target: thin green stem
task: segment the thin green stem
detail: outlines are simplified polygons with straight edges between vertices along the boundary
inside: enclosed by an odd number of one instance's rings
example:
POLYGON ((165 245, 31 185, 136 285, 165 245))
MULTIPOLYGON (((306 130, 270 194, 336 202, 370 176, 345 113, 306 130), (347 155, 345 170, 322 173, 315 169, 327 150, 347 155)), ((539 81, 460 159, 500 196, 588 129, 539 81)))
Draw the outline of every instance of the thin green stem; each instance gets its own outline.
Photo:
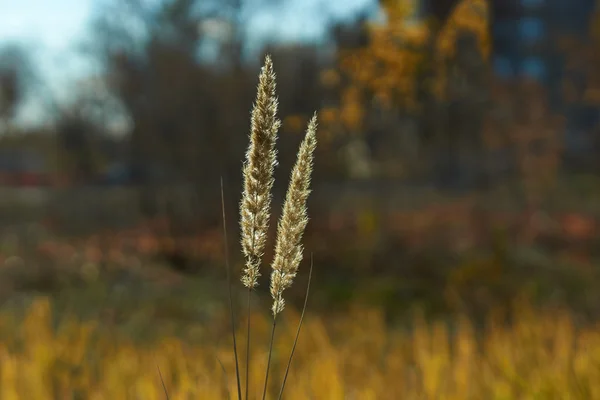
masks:
POLYGON ((157 368, 162 385, 165 395, 167 400, 169 400, 169 395, 167 390, 166 385, 163 378, 160 368, 157 363, 157 368))
POLYGON ((277 314, 275 314, 273 320, 269 349, 267 365, 266 370, 264 386, 262 400, 265 400, 267 391, 270 366, 271 360, 274 341, 274 337, 275 333, 277 318, 277 314))
POLYGON ((238 360, 236 336, 235 325, 235 319, 233 305, 231 282, 231 276, 229 259, 226 220, 225 204, 224 197, 223 179, 221 175, 221 196, 222 216, 223 226, 224 242, 225 264, 227 275, 227 282, 230 311, 231 325, 231 331, 233 342, 233 347, 235 362, 236 378, 237 382, 238 398, 240 400, 242 399, 241 385, 238 360))
POLYGON ((306 290, 304 303, 299 323, 294 342, 288 362, 279 395, 277 399, 281 400, 291 365, 293 357, 298 341, 307 305, 308 300, 311 281, 313 268, 313 256, 311 252, 311 260, 307 288, 306 290))
POLYGON ((250 316, 251 308, 251 288, 248 288, 247 299, 247 336, 246 341, 247 339, 246 354, 246 368, 245 395, 246 395, 245 399, 248 400, 249 392, 249 382, 250 360, 250 336, 251 320, 250 322, 251 314, 250 316))

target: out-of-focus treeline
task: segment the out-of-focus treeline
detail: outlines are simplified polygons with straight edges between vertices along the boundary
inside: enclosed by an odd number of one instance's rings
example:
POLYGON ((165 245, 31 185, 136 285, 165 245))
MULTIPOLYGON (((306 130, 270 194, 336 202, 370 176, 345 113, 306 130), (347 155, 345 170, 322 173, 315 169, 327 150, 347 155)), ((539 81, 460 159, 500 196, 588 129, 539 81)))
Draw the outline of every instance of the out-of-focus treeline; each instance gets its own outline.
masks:
MULTIPOLYGON (((90 28, 94 34, 80 47, 97 65, 87 78, 70 83, 68 101, 54 99, 24 49, 6 45, 0 53, 0 162, 2 221, 38 220, 55 230, 86 235, 144 225, 176 236, 214 229, 219 223, 219 179, 225 177, 230 221, 236 220, 241 170, 260 64, 266 52, 272 55, 277 76, 281 120, 277 182, 285 182, 308 118, 317 109, 320 123, 307 247, 315 252, 316 264, 328 265, 322 279, 339 268, 352 272, 357 282, 363 274, 386 277, 373 284, 373 297, 395 296, 395 302, 443 293, 444 304, 485 306, 486 301, 511 298, 515 293, 506 282, 529 283, 529 277, 539 275, 538 267, 550 260, 572 261, 589 273, 597 257, 600 184, 600 135, 598 115, 600 100, 600 15, 593 13, 586 28, 576 17, 585 2, 564 1, 565 12, 558 2, 521 2, 474 0, 431 2, 380 0, 379 11, 329 26, 327 37, 317 44, 268 42, 257 52, 250 51, 242 27, 247 10, 242 0, 167 0, 163 1, 111 0, 99 9, 90 28), (15 117, 27 94, 39 98, 51 117, 42 127, 26 128, 15 117), (544 17, 544 30, 519 30, 518 21, 544 17), (532 55, 539 63, 521 70, 516 61, 527 63, 532 55)), ((570 278, 574 287, 587 279, 558 268, 545 271, 553 282, 570 278)), ((334 294, 342 299, 352 294, 352 282, 334 294)), ((279 200, 285 188, 278 183, 275 189, 279 200)))
POLYGON ((200 185, 224 175, 232 181, 239 180, 239 167, 249 123, 248 106, 252 101, 261 54, 272 53, 277 67, 283 129, 282 171, 289 162, 291 151, 311 111, 320 110, 322 156, 316 173, 321 181, 392 179, 398 182, 435 182, 438 186, 484 188, 506 179, 524 179, 538 192, 564 169, 595 171, 598 166, 592 150, 597 147, 596 127, 588 122, 585 134, 588 146, 571 151, 565 147, 567 124, 584 125, 598 100, 596 69, 597 23, 592 19, 589 32, 552 31, 551 25, 536 43, 515 43, 512 47, 561 62, 562 75, 540 78, 524 73, 505 78, 494 72, 494 41, 501 42, 500 32, 493 36, 494 12, 500 19, 502 8, 484 1, 458 1, 451 7, 416 7, 414 1, 382 1, 378 19, 359 15, 354 21, 330 26, 326 44, 266 43, 261 51, 250 54, 239 26, 244 8, 241 2, 207 4, 189 0, 176 0, 152 3, 140 1, 108 2, 97 13, 92 28, 94 35, 81 47, 99 66, 87 78, 71 83, 69 100, 57 102, 45 88, 25 51, 13 45, 5 46, 1 54, 2 103, 1 112, 5 142, 19 142, 18 147, 44 141, 46 169, 60 185, 185 182, 200 185), (31 131, 12 122, 26 92, 41 97, 53 115, 47 126, 31 131))

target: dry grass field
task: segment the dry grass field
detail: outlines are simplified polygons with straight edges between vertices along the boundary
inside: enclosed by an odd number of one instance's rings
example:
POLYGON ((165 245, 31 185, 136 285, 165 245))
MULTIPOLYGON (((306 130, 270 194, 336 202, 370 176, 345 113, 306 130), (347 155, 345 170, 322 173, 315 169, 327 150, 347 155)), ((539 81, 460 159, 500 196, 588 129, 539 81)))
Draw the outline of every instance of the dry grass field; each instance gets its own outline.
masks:
MULTIPOLYGON (((286 306, 285 300, 295 303, 290 290, 298 273, 312 277, 312 268, 324 270, 329 266, 312 264, 309 273, 302 239, 309 221, 307 202, 310 193, 314 154, 318 139, 316 113, 310 121, 291 172, 287 192, 276 226, 276 236, 268 241, 273 214, 271 210, 278 127, 275 76, 269 56, 260 75, 247 153, 242 173, 244 180, 239 219, 243 264, 232 268, 226 255, 227 293, 217 293, 228 300, 221 309, 205 299, 218 292, 216 286, 194 292, 195 305, 179 299, 171 305, 167 296, 154 296, 150 287, 127 287, 135 282, 123 269, 121 283, 103 294, 93 290, 105 257, 111 256, 110 243, 73 246, 45 245, 40 253, 78 265, 78 278, 71 277, 80 296, 70 296, 63 281, 68 277, 65 261, 50 273, 47 256, 38 271, 55 291, 55 297, 41 295, 40 283, 29 286, 30 300, 19 308, 4 304, 0 312, 0 399, 120 400, 191 399, 391 399, 600 399, 600 325, 577 319, 567 308, 538 308, 523 299, 514 300, 511 313, 490 312, 484 325, 458 313, 441 320, 414 313, 413 320, 391 325, 382 308, 363 305, 337 310, 309 309, 306 315, 286 306), (87 304, 84 298, 105 297, 107 302, 98 307, 99 314, 80 312, 87 304), (137 326, 137 335, 119 328, 119 324, 137 326), (177 329, 163 329, 162 323, 169 320, 177 329), (182 304, 187 304, 186 313, 176 315, 182 304), (270 278, 267 286, 259 276, 270 278), (265 248, 274 243, 272 254, 265 248), (260 309, 253 303, 260 298, 260 309)), ((466 271, 450 275, 460 285, 477 287, 508 274, 504 267, 507 257, 483 259, 467 266, 466 271)), ((4 275, 27 275, 27 262, 14 255, 4 261, 4 275)), ((226 231, 223 242, 201 238, 207 253, 218 253, 225 244, 225 254, 229 254, 226 231)), ((581 236, 595 238, 596 224, 574 224, 581 236)), ((150 238, 129 238, 139 249, 157 247, 150 238)), ((365 221, 366 230, 357 246, 365 246, 374 224, 370 218, 365 221)), ((183 281, 192 276, 179 275, 170 288, 181 296, 183 281)), ((115 253, 112 261, 128 265, 124 252, 115 253)), ((479 306, 478 297, 464 297, 461 302, 479 306)), ((397 225, 407 227, 410 218, 400 218, 397 225)), ((11 288, 16 299, 24 284, 11 288)), ((223 227, 227 226, 225 219, 225 201, 222 196, 223 227)), ((423 279, 431 288, 435 276, 423 279)), ((136 268, 148 272, 141 261, 136 268)), ((587 283, 593 289, 593 273, 587 283)), ((453 209, 445 214, 460 214, 453 209)))
MULTIPOLYGON (((306 318, 286 388, 285 399, 600 399, 600 326, 577 326, 566 311, 550 310, 537 313, 525 304, 520 304, 509 324, 490 316, 487 327, 477 331, 466 317, 447 322, 426 322, 416 316, 409 329, 394 329, 386 325, 379 311, 357 308, 348 315, 323 318, 310 315, 306 318)), ((183 340, 174 336, 140 344, 126 336, 110 332, 110 328, 66 315, 58 319, 53 317, 51 303, 47 298, 41 297, 34 301, 22 321, 6 311, 0 317, 0 399, 25 399, 165 399, 158 368, 160 369, 171 399, 216 399, 235 398, 234 367, 230 341, 223 339, 217 345, 216 336, 227 337, 227 316, 215 317, 214 324, 195 326, 197 340, 183 340)), ((253 315, 253 341, 250 398, 260 398, 271 322, 263 315, 253 315)), ((271 369, 272 383, 279 382, 294 336, 298 315, 290 310, 276 340, 271 369)), ((279 387, 273 383, 268 398, 276 398, 279 387)), ((245 332, 241 328, 238 343, 242 343, 245 332)))

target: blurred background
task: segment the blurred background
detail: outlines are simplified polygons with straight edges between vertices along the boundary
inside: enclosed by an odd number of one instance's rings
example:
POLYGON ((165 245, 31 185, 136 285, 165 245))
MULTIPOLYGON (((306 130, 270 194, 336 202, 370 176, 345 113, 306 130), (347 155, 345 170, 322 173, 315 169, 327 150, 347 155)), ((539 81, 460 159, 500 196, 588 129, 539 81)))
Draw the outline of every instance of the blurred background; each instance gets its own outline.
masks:
POLYGON ((280 165, 276 171, 276 211, 286 188, 287 178, 308 119, 315 109, 319 112, 319 141, 306 247, 315 257, 319 305, 341 305, 358 298, 401 312, 416 303, 433 312, 465 311, 477 313, 524 292, 546 301, 564 302, 588 313, 600 312, 600 295, 594 291, 600 258, 600 241, 596 233, 600 208, 600 82, 600 18, 594 0, 433 1, 205 0, 52 1, 1 2, 0 25, 0 255, 3 265, 2 296, 9 296, 25 289, 59 292, 67 274, 76 280, 81 273, 131 280, 152 270, 163 283, 190 275, 221 279, 222 245, 219 178, 225 178, 231 252, 238 263, 237 224, 242 161, 248 141, 249 115, 264 54, 274 57, 283 126, 280 133, 280 165))
POLYGON ((236 266, 241 266, 237 224, 242 162, 248 141, 249 115, 264 54, 272 54, 277 75, 282 123, 275 195, 277 211, 307 120, 315 109, 319 114, 319 142, 305 251, 315 253, 315 308, 344 307, 358 300, 384 308, 394 318, 416 305, 434 314, 465 312, 477 316, 522 294, 538 301, 567 305, 589 317, 600 313, 598 219, 600 211, 600 18, 594 0, 429 1, 321 0, 53 0, 4 1, 0 3, 0 220, 1 296, 5 300, 40 292, 58 297, 68 287, 80 288, 97 281, 129 287, 147 279, 162 287, 223 280, 223 250, 219 179, 224 177, 231 252, 236 266))
MULTIPOLYGON (((386 321, 399 325, 416 310, 433 319, 464 315, 476 322, 522 298, 540 307, 564 307, 581 321, 595 321, 600 315, 600 51, 600 10, 593 0, 0 0, 0 291, 3 340, 10 336, 9 321, 32 307, 34 315, 44 315, 40 297, 51 303, 56 317, 69 313, 98 322, 103 327, 142 339, 161 333, 201 336, 203 322, 227 309, 219 181, 224 178, 229 250, 235 270, 234 291, 242 264, 238 220, 244 156, 258 77, 265 54, 272 54, 277 78, 281 120, 272 237, 290 171, 309 116, 319 111, 318 145, 305 243, 305 259, 313 252, 315 268, 309 308, 313 314, 329 315, 362 307, 378 310, 386 321)), ((289 300, 290 308, 302 304, 308 269, 305 261, 289 300)), ((266 269, 254 303, 259 313, 268 314, 268 274, 266 269)), ((216 331, 226 326, 226 319, 210 326, 216 331)), ((272 260, 272 239, 264 260, 272 260)))

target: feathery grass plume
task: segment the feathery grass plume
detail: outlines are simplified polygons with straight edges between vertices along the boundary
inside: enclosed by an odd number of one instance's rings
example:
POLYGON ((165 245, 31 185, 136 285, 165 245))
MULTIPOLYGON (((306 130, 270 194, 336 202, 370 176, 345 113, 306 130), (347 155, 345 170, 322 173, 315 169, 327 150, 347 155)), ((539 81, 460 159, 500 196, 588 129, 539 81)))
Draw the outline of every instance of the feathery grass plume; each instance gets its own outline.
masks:
POLYGON ((306 135, 299 148, 296 163, 292 171, 281 218, 278 225, 276 245, 272 268, 270 291, 274 301, 272 307, 273 319, 262 399, 265 400, 267 391, 270 366, 278 314, 284 309, 283 291, 290 287, 297 273, 298 267, 303 257, 303 249, 301 241, 308 220, 306 204, 310 191, 310 185, 314 153, 316 146, 317 117, 315 113, 309 122, 306 135))
POLYGON ((275 317, 284 309, 283 291, 290 287, 297 272, 300 263, 303 257, 303 248, 301 241, 308 220, 306 204, 310 191, 311 176, 313 165, 314 152, 317 142, 316 138, 317 122, 316 112, 309 122, 305 138, 300 146, 296 163, 292 171, 290 181, 278 227, 277 239, 272 269, 270 290, 274 301, 272 311, 275 317))
POLYGON ((241 242, 246 264, 242 279, 243 285, 250 289, 257 286, 257 281, 260 274, 259 267, 265 248, 270 217, 271 191, 274 182, 273 173, 277 163, 275 145, 280 122, 276 117, 278 105, 278 101, 276 97, 276 88, 275 75, 271 58, 267 55, 260 74, 257 95, 251 117, 251 125, 250 142, 246 155, 246 160, 243 168, 244 186, 240 209, 241 242))
POLYGON ((243 284, 248 288, 247 304, 248 316, 247 322, 246 371, 245 398, 248 399, 249 391, 250 361, 250 316, 251 292, 258 284, 257 280, 260 275, 260 266, 266 243, 270 217, 271 193, 274 181, 273 174, 276 163, 276 154, 275 145, 280 122, 276 117, 278 104, 276 96, 276 86, 275 75, 271 58, 267 55, 259 77, 256 101, 252 110, 251 121, 250 143, 246 155, 246 161, 243 168, 244 188, 240 208, 241 242, 246 264, 242 279, 243 284))

